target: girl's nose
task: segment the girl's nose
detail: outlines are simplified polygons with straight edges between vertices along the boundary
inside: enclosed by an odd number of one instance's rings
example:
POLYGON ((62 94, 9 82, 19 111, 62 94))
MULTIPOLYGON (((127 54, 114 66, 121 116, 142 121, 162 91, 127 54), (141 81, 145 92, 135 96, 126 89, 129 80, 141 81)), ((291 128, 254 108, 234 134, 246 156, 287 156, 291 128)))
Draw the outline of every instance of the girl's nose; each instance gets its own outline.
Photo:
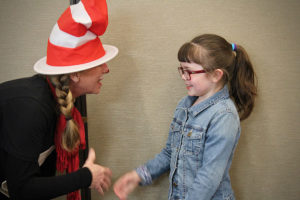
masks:
POLYGON ((182 74, 181 77, 181 78, 183 81, 187 81, 188 80, 185 75, 186 74, 182 74))

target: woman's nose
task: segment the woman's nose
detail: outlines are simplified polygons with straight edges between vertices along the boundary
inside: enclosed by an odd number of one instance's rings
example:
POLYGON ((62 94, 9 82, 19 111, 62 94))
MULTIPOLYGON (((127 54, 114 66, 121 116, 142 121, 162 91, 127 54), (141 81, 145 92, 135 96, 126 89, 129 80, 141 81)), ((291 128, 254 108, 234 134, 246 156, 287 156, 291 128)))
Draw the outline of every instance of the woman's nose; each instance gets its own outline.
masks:
POLYGON ((101 66, 103 73, 106 73, 104 74, 109 73, 109 69, 107 64, 105 63, 101 65, 101 66))

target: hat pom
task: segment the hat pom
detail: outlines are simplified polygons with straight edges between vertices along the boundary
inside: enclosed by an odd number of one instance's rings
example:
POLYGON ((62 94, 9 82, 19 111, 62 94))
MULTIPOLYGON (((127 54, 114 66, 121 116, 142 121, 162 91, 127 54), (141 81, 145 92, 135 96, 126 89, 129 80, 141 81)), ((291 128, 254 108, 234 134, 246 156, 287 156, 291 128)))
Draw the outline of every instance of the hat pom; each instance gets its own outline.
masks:
POLYGON ((91 31, 98 36, 103 35, 107 27, 108 23, 108 14, 106 1, 98 0, 91 0, 93 1, 87 0, 82 0, 83 3, 88 13, 91 18, 93 23, 89 29, 91 31))

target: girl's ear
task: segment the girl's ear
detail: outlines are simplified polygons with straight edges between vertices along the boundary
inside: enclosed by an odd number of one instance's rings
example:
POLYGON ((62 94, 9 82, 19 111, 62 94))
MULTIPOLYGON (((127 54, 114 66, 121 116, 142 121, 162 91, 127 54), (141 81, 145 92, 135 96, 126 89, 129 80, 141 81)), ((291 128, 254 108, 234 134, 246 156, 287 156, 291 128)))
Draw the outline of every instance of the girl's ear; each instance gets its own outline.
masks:
POLYGON ((80 78, 80 76, 78 72, 74 72, 76 73, 71 73, 70 75, 70 79, 74 82, 76 83, 79 82, 80 78))
POLYGON ((215 83, 219 82, 222 78, 223 74, 223 71, 220 69, 216 69, 212 74, 212 79, 215 83))

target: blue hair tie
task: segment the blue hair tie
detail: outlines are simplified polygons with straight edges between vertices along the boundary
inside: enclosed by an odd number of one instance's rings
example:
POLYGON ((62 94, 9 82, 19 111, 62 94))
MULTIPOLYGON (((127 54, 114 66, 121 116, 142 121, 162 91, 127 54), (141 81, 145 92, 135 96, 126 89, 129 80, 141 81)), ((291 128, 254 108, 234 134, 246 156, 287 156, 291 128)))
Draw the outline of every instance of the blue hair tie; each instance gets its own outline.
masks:
POLYGON ((236 44, 232 43, 231 46, 232 44, 232 50, 234 51, 238 50, 236 48, 236 44))

